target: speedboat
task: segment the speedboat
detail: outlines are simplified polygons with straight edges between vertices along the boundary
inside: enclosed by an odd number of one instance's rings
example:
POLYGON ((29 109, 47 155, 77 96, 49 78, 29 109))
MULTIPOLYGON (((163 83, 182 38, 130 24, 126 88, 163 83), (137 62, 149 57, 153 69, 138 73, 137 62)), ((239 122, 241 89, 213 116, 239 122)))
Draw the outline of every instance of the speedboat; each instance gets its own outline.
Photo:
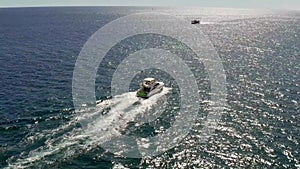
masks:
POLYGON ((145 98, 149 98, 151 96, 161 92, 163 90, 164 84, 163 82, 156 82, 156 79, 154 78, 146 78, 141 85, 141 87, 137 92, 137 97, 145 98))
POLYGON ((193 20, 192 19, 191 24, 200 24, 200 20, 193 20))

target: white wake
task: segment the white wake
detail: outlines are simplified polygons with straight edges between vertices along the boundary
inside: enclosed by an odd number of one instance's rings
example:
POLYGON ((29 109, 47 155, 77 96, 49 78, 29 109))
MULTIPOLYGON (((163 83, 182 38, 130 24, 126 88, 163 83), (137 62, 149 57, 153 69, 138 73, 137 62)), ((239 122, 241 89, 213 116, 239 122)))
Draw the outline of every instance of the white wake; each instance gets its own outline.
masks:
MULTIPOLYGON (((53 159, 59 160, 60 159, 66 159, 71 158, 81 152, 88 152, 106 142, 112 141, 117 137, 121 135, 128 122, 133 121, 139 123, 149 122, 157 118, 164 110, 166 104, 157 104, 166 101, 166 95, 172 90, 169 88, 164 88, 162 92, 147 99, 137 98, 135 92, 129 92, 116 96, 111 99, 103 101, 96 105, 95 111, 90 114, 79 114, 67 124, 65 124, 55 129, 41 134, 37 134, 36 138, 44 137, 49 138, 45 141, 45 145, 30 151, 27 155, 23 156, 22 155, 16 160, 8 160, 9 164, 8 168, 25 168, 41 164, 44 165, 48 165, 54 163, 53 159), (56 134, 54 133, 62 132, 68 128, 74 126, 74 124, 79 122, 82 123, 86 123, 86 126, 81 128, 75 128, 55 138, 50 137, 56 134), (47 159, 48 155, 52 158, 47 159)), ((35 138, 26 138, 30 140, 35 138)))

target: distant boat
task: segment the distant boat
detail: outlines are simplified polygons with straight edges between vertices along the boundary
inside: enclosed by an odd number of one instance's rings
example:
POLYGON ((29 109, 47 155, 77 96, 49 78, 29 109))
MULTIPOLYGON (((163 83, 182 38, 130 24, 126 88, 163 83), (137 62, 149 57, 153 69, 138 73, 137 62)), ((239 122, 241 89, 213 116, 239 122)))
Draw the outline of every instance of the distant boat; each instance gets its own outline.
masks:
POLYGON ((200 24, 200 20, 193 20, 192 19, 191 24, 200 24))

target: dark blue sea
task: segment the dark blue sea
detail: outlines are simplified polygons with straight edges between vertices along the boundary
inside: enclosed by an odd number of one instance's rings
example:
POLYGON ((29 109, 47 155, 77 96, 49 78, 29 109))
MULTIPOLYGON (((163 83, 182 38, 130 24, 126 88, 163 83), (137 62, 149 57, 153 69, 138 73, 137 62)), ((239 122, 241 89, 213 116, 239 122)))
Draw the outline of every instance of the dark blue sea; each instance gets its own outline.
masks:
MULTIPOLYGON (((194 8, 98 7, 37 7, 35 8, 0 8, 0 168, 170 168, 300 168, 300 113, 299 109, 300 91, 300 11, 273 11, 234 9, 194 8), (104 122, 96 119, 104 114, 116 114, 115 105, 128 103, 136 97, 123 96, 114 100, 111 93, 111 83, 113 74, 117 69, 119 64, 130 54, 146 48, 161 48, 176 54, 186 61, 197 81, 199 95, 201 99, 194 101, 199 107, 198 117, 190 132, 172 148, 154 156, 135 158, 107 151, 94 136, 101 136, 104 122), (177 40, 163 35, 153 34, 140 34, 122 40, 107 52, 98 69, 95 82, 95 92, 97 101, 107 104, 101 113, 90 112, 94 119, 86 126, 79 120, 84 118, 75 111, 72 93, 73 75, 77 59, 87 40, 99 29, 113 21, 127 15, 142 12, 167 13, 180 18, 188 25, 200 29, 208 37, 222 63, 226 79, 226 98, 221 115, 207 141, 200 141, 203 125, 210 109, 208 105, 213 94, 208 73, 204 63, 194 58, 195 53, 177 40), (192 19, 199 19, 201 24, 191 25, 192 19)), ((139 125, 133 121, 126 121, 121 134, 142 138, 159 135, 161 129, 167 129, 172 126, 180 103, 180 86, 172 76, 166 72, 156 69, 148 69, 139 73, 132 79, 129 92, 137 90, 142 79, 152 75, 164 83, 173 90, 165 101, 170 102, 158 118, 152 122, 139 125)), ((149 110, 141 105, 133 104, 138 111, 149 110)), ((122 113, 131 113, 131 107, 122 111, 122 113)), ((140 22, 147 22, 147 18, 141 18, 140 22)), ((115 35, 112 29, 108 36, 115 35)), ((170 31, 175 28, 169 27, 170 31)), ((178 31, 179 35, 184 32, 178 31)), ((153 111, 158 111, 159 107, 153 111)))

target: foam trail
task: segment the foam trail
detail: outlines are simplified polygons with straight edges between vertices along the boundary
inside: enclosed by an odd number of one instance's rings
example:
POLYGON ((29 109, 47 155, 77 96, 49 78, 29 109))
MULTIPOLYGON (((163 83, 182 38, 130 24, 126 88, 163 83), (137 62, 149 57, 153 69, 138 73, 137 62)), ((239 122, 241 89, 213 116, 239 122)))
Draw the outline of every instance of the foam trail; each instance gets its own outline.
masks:
MULTIPOLYGON (((9 162, 9 166, 6 168, 26 168, 41 164, 47 165, 55 163, 55 161, 46 158, 50 156, 55 157, 54 159, 64 158, 65 159, 70 158, 78 154, 78 152, 87 152, 99 146, 103 143, 111 140, 121 135, 120 131, 128 122, 138 120, 134 118, 144 116, 150 117, 149 113, 151 109, 155 109, 159 100, 166 99, 165 95, 172 90, 169 88, 164 88, 162 92, 153 96, 148 99, 137 98, 135 92, 129 92, 104 101, 100 103, 96 106, 96 111, 90 114, 79 114, 67 124, 53 130, 53 135, 71 126, 79 122, 89 122, 85 128, 75 128, 55 138, 50 138, 45 141, 45 145, 31 151, 24 157, 20 157, 13 162, 9 162)), ((52 131, 48 131, 44 134, 44 138, 47 134, 52 131)), ((155 115, 159 117, 159 114, 155 115)), ((37 137, 41 137, 39 134, 37 137)))

